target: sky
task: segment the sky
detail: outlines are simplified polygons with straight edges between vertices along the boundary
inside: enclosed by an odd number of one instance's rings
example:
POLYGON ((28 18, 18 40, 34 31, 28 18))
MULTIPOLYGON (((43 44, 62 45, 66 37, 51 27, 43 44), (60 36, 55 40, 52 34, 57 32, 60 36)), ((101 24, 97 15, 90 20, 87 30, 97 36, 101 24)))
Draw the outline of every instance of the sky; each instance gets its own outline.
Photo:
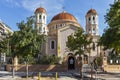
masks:
POLYGON ((0 0, 0 20, 5 23, 9 26, 10 26, 13 31, 19 30, 18 29, 18 28, 16 24, 22 21, 22 20, 26 20, 27 17, 32 16, 33 16, 36 9, 41 6, 46 9, 48 18, 47 21, 47 25, 53 17, 57 14, 63 11, 63 7, 65 7, 65 9, 64 10, 69 13, 73 15, 77 18, 78 21, 85 30, 85 24, 86 24, 85 20, 85 16, 89 9, 90 10, 92 8, 96 10, 99 16, 99 34, 101 35, 103 34, 103 30, 107 27, 107 23, 106 25, 104 17, 107 12, 107 11, 110 7, 109 4, 113 4, 114 0, 0 0))

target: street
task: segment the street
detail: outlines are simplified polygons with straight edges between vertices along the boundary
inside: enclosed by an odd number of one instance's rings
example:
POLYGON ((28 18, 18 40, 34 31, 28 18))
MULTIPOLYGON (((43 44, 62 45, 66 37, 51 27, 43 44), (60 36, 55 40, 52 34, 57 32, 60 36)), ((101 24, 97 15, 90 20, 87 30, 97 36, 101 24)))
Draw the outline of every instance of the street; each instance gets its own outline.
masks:
MULTIPOLYGON (((116 73, 108 73, 98 72, 97 76, 96 77, 94 73, 93 76, 94 79, 97 78, 97 80, 120 80, 120 74, 116 73)), ((80 74, 76 72, 70 73, 72 72, 58 72, 58 78, 59 76, 58 80, 80 80, 81 79, 79 75, 80 74)), ((13 80, 12 75, 12 73, 11 72, 1 71, 0 72, 0 80, 13 80)), ((55 78, 55 72, 41 72, 41 76, 44 77, 51 77, 55 78)), ((15 79, 18 78, 24 77, 25 79, 26 75, 26 72, 15 72, 15 79)), ((81 80, 89 80, 91 76, 91 74, 89 73, 83 73, 83 79, 81 80)), ((38 78, 38 73, 36 72, 34 72, 34 76, 33 78, 36 79, 38 78)), ((29 72, 29 76, 31 76, 31 79, 29 80, 34 80, 32 78, 32 74, 33 72, 29 72)))

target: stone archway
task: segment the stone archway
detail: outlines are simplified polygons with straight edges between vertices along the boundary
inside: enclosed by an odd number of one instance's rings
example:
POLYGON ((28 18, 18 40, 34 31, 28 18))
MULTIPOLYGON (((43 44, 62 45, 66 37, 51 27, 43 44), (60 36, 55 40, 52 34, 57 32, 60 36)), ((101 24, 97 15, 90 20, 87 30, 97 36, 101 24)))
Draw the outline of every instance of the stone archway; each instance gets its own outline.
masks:
POLYGON ((88 56, 86 55, 85 54, 83 60, 84 64, 88 64, 88 56))
POLYGON ((68 70, 74 70, 75 68, 75 60, 73 56, 69 56, 68 59, 68 70))

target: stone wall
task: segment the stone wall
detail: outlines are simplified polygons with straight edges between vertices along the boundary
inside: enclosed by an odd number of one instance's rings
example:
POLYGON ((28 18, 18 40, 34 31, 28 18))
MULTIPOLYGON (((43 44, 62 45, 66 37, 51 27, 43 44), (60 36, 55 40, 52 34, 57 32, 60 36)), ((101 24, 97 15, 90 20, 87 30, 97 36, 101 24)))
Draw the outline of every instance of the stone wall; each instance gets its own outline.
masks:
MULTIPOLYGON (((28 65, 28 69, 30 72, 35 71, 35 72, 44 71, 56 71, 54 72, 58 71, 60 72, 61 71, 67 71, 67 66, 65 65, 28 65)), ((26 71, 26 65, 18 65, 13 68, 15 69, 13 70, 22 72, 26 71)), ((6 67, 7 71, 12 71, 12 65, 7 65, 6 67)))
POLYGON ((120 73, 120 65, 108 64, 107 61, 107 57, 104 57, 103 60, 103 67, 104 71, 109 72, 120 73))
POLYGON ((120 73, 120 65, 105 65, 104 68, 105 71, 108 72, 120 73))
MULTIPOLYGON (((69 56, 66 56, 63 61, 65 61, 60 65, 61 64, 57 65, 36 65, 38 64, 32 65, 28 65, 28 70, 32 72, 35 71, 35 72, 44 71, 53 71, 58 72, 56 71, 63 72, 68 71, 68 60, 69 56)), ((14 70, 17 71, 21 71, 22 72, 26 71, 26 65, 22 65, 21 63, 21 65, 19 64, 15 65, 17 64, 14 65, 14 70)), ((80 65, 80 62, 78 58, 77 59, 73 56, 75 59, 75 70, 80 70, 80 67, 83 65, 80 65)), ((8 64, 7 63, 6 70, 8 71, 12 71, 12 65, 8 64)))

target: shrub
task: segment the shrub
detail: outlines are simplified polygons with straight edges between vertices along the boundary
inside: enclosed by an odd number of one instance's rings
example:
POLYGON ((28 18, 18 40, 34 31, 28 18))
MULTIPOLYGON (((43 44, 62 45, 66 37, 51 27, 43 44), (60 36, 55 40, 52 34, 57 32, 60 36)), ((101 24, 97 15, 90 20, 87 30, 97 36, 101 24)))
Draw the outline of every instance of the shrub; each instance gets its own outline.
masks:
POLYGON ((40 59, 38 60, 37 64, 59 64, 60 58, 61 57, 57 57, 54 55, 50 56, 44 56, 40 59))

